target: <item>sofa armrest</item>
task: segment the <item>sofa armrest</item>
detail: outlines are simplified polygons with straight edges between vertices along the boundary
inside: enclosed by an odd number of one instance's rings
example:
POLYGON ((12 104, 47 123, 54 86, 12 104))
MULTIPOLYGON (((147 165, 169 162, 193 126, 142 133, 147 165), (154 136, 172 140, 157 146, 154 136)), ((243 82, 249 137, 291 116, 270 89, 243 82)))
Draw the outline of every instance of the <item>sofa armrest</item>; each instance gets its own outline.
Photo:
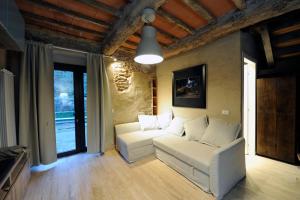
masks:
POLYGON ((130 123, 127 123, 115 125, 116 136, 117 135, 121 135, 119 134, 127 133, 135 131, 137 131, 141 130, 139 122, 134 122, 130 123))
POLYGON ((240 138, 225 146, 220 148, 215 151, 212 159, 210 165, 209 173, 210 177, 210 189, 211 191, 217 199, 221 199, 234 185, 246 175, 245 158, 245 138, 240 138))

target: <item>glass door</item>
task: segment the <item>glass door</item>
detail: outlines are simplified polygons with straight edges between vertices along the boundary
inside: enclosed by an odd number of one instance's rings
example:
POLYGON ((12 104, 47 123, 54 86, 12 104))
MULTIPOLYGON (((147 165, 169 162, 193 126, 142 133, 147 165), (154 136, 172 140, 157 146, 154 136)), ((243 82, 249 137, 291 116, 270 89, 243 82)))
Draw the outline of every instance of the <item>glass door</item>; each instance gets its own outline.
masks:
POLYGON ((66 156, 80 152, 86 151, 86 92, 87 88, 86 79, 86 70, 84 66, 77 66, 58 63, 55 63, 54 80, 54 91, 55 113, 56 141, 57 151, 58 157, 66 156))

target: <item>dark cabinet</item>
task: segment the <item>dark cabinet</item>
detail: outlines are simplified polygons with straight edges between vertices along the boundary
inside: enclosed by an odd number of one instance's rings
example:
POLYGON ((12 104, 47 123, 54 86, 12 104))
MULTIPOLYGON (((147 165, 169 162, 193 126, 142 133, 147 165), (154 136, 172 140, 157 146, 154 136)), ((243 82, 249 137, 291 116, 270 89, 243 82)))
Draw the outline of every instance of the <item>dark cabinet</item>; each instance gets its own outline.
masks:
POLYGON ((262 78, 257 80, 257 130, 256 151, 258 155, 265 156, 290 163, 297 163, 297 153, 299 150, 299 135, 297 131, 297 104, 296 106, 297 98, 297 77, 276 77, 274 78, 262 78))

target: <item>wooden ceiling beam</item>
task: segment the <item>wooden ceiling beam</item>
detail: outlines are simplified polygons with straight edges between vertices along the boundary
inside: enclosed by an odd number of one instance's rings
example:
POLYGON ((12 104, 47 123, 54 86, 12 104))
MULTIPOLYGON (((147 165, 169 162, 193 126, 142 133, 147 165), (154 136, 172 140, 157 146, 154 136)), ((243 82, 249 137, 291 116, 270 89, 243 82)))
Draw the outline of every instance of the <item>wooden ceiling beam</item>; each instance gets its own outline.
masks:
POLYGON ((286 27, 278 29, 273 31, 272 34, 278 36, 276 35, 281 35, 296 31, 300 30, 300 23, 286 27))
POLYGON ((58 34, 63 33, 67 35, 92 41, 97 42, 101 42, 103 38, 103 37, 100 36, 95 34, 84 32, 71 28, 55 24, 47 22, 43 22, 32 18, 27 18, 29 17, 25 18, 26 26, 28 26, 28 28, 33 27, 37 27, 55 32, 58 34))
POLYGON ((163 46, 169 45, 175 41, 176 41, 176 38, 174 37, 170 37, 167 35, 163 33, 161 33, 158 29, 157 34, 157 39, 159 43, 165 45, 163 46))
POLYGON ((137 48, 137 46, 135 45, 133 45, 129 43, 127 41, 123 43, 122 46, 123 47, 134 50, 138 49, 137 48))
POLYGON ((122 43, 126 41, 129 36, 133 34, 142 27, 143 23, 141 20, 141 15, 145 7, 146 8, 152 8, 156 10, 158 8, 165 3, 166 0, 142 0, 144 1, 137 0, 133 0, 133 1, 126 5, 119 20, 117 21, 111 30, 104 39, 103 52, 106 55, 112 55, 122 44, 122 43))
POLYGON ((300 52, 300 45, 296 45, 298 46, 293 46, 282 48, 278 48, 274 49, 274 54, 277 56, 275 57, 280 57, 280 55, 284 54, 288 54, 298 52, 300 52))
POLYGON ((134 56, 135 54, 135 50, 132 49, 124 46, 121 46, 117 49, 119 50, 127 53, 134 56))
POLYGON ((129 40, 128 39, 125 43, 129 44, 133 46, 138 46, 138 43, 133 42, 129 40))
POLYGON ((159 34, 165 37, 169 38, 173 41, 175 41, 179 39, 180 39, 180 38, 173 35, 174 34, 169 33, 164 30, 160 29, 162 28, 156 27, 155 26, 157 33, 158 34, 159 34))
POLYGON ((246 8, 246 1, 244 0, 231 0, 239 10, 242 10, 246 8))
POLYGON ((98 1, 92 0, 79 0, 79 2, 86 4, 90 6, 98 9, 105 12, 118 17, 120 16, 120 14, 119 10, 116 9, 98 1))
POLYGON ((182 1, 186 4, 196 12, 202 16, 203 18, 210 22, 211 21, 212 21, 214 17, 213 16, 210 12, 201 5, 199 1, 195 0, 184 0, 182 1))
MULTIPOLYGON (((171 34, 162 30, 158 27, 156 27, 157 36, 156 36, 159 43, 163 44, 164 45, 168 45, 172 43, 178 39, 178 38, 171 34)), ((141 38, 142 31, 141 29, 137 31, 134 35, 135 35, 141 38)))
POLYGON ((279 58, 284 58, 297 57, 297 56, 300 57, 300 52, 295 52, 291 53, 283 54, 279 55, 279 58))
MULTIPOLYGON (((57 11, 61 13, 63 13, 67 15, 82 19, 83 20, 87 21, 87 22, 96 24, 100 26, 102 26, 106 28, 109 28, 111 24, 107 22, 97 19, 81 14, 77 12, 72 11, 67 9, 62 8, 46 2, 38 0, 26 0, 25 2, 27 1, 39 6, 46 9, 51 10, 57 11)), ((24 0, 17 0, 15 1, 19 3, 17 4, 21 4, 24 3, 24 0)))
POLYGON ((194 32, 193 28, 190 27, 179 19, 169 14, 168 13, 161 10, 159 10, 158 9, 157 14, 164 18, 169 22, 176 25, 184 30, 190 34, 193 34, 194 32))
POLYGON ((25 33, 25 38, 28 40, 32 40, 40 42, 52 44, 56 46, 84 51, 89 52, 96 53, 100 53, 101 47, 99 43, 100 42, 94 42, 89 40, 83 39, 76 37, 71 36, 63 33, 57 34, 57 32, 39 28, 39 27, 28 25, 30 26, 26 26, 25 33))
POLYGON ((275 43, 275 46, 279 48, 282 48, 292 46, 300 45, 300 38, 294 38, 296 39, 291 39, 286 41, 282 41, 275 43))
POLYGON ((17 3, 19 8, 22 12, 30 13, 37 16, 49 18, 49 19, 57 21, 71 25, 76 26, 93 31, 100 32, 105 32, 109 31, 107 26, 103 26, 85 19, 80 18, 76 16, 69 15, 59 11, 38 5, 29 1, 20 0, 16 0, 17 3))
POLYGON ((171 57, 204 45, 217 39, 246 27, 253 25, 257 23, 295 10, 300 9, 299 0, 289 0, 291 1, 279 0, 275 1, 271 0, 259 1, 251 0, 247 2, 247 9, 240 11, 228 14, 218 19, 218 22, 214 24, 210 24, 205 27, 200 29, 196 31, 194 35, 184 38, 171 45, 167 48, 163 49, 166 57, 171 57))
POLYGON ((55 24, 66 27, 67 28, 71 28, 80 31, 89 33, 98 35, 99 36, 104 37, 104 33, 102 32, 97 31, 81 27, 77 25, 66 23, 62 21, 60 21, 46 17, 37 15, 29 12, 23 11, 21 11, 22 14, 25 19, 28 18, 29 18, 41 21, 42 22, 46 22, 55 24))
POLYGON ((274 58, 271 43, 269 32, 267 27, 266 26, 262 26, 262 27, 257 28, 257 30, 259 33, 261 37, 264 49, 265 55, 268 65, 272 66, 273 64, 274 66, 274 58))

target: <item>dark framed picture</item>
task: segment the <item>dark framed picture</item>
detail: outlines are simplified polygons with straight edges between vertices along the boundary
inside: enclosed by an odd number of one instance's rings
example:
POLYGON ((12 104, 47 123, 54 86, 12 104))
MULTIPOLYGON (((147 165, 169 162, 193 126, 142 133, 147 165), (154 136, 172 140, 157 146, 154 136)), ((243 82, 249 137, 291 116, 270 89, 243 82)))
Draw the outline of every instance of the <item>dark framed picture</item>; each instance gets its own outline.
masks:
POLYGON ((173 89, 172 87, 173 106, 182 107, 205 108, 206 108, 206 65, 202 64, 173 72, 173 89))

